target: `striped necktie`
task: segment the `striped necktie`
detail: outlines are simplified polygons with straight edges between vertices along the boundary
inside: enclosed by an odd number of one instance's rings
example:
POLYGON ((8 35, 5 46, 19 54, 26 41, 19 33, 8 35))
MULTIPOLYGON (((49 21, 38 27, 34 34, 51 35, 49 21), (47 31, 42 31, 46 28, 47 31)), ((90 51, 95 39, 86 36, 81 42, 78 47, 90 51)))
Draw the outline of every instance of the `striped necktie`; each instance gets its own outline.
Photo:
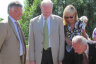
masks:
POLYGON ((24 46, 23 41, 23 34, 21 30, 21 28, 18 22, 15 22, 16 26, 17 24, 17 29, 19 34, 18 38, 20 38, 19 43, 20 41, 20 56, 23 55, 23 44, 24 46))

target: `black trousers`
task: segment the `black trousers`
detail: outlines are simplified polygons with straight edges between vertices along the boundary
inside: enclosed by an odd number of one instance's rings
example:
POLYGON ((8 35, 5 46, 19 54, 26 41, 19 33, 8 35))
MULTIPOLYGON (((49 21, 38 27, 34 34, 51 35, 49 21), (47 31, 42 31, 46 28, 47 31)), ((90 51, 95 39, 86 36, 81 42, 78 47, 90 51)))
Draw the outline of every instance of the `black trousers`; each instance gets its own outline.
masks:
POLYGON ((96 64, 96 44, 88 44, 89 46, 89 53, 88 55, 89 57, 88 56, 89 64, 96 64))
POLYGON ((83 55, 81 53, 80 55, 74 52, 73 48, 71 51, 72 52, 67 52, 65 48, 65 53, 64 58, 62 62, 62 64, 83 64, 83 55))
POLYGON ((41 64, 53 64, 52 54, 51 49, 52 48, 49 48, 46 50, 43 49, 42 59, 41 64))

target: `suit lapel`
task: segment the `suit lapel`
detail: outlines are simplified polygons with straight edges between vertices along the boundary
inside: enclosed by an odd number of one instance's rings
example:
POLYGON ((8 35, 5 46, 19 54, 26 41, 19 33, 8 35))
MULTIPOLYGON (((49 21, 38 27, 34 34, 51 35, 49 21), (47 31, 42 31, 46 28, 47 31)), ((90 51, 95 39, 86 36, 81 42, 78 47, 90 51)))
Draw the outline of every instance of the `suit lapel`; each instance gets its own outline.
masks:
POLYGON ((8 16, 8 20, 9 24, 13 31, 17 39, 18 39, 18 38, 14 25, 10 18, 8 16))
POLYGON ((43 23, 42 16, 41 14, 38 21, 39 23, 39 27, 37 28, 39 28, 42 35, 43 35, 43 23))
MULTIPOLYGON (((21 64, 25 64, 26 58, 26 47, 25 38, 21 29, 22 35, 22 39, 23 51, 24 55, 23 53, 22 59, 21 59, 23 63, 21 64)), ((17 39, 18 40, 19 40, 17 34, 16 30, 15 29, 14 25, 10 18, 8 16, 8 20, 9 24, 13 31, 17 39)))
MULTIPOLYGON (((23 48, 23 53, 24 53, 21 60, 25 63, 22 64, 25 64, 26 56, 26 45, 24 36, 22 31, 21 29, 22 35, 22 40, 23 38, 22 42, 23 48)), ((10 18, 8 16, 8 20, 9 24, 13 31, 17 39, 18 40, 19 40, 17 34, 16 30, 15 29, 14 25, 10 18)))
POLYGON ((51 14, 50 19, 50 37, 53 32, 54 26, 54 19, 51 14))

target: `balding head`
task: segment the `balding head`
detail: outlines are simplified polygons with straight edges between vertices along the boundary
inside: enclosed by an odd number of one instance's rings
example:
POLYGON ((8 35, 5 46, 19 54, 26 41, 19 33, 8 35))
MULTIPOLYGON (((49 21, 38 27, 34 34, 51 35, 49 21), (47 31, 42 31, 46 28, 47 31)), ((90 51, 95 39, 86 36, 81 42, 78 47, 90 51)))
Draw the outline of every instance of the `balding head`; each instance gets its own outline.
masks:
POLYGON ((72 46, 75 52, 79 54, 82 54, 87 48, 87 39, 82 36, 75 36, 74 38, 73 36, 72 42, 72 46))
POLYGON ((40 5, 41 11, 42 13, 45 18, 47 18, 51 15, 53 7, 53 4, 51 0, 43 0, 41 3, 41 7, 40 5))
POLYGON ((53 4, 51 0, 44 0, 41 2, 41 6, 50 5, 53 7, 53 4))

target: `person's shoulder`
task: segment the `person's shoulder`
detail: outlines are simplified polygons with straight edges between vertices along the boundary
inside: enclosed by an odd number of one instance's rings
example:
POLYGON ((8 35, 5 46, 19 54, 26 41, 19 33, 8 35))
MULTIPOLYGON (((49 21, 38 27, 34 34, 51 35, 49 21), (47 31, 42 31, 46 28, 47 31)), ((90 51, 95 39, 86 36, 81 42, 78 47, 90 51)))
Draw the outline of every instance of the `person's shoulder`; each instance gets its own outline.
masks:
POLYGON ((62 23, 63 21, 62 17, 61 17, 57 15, 52 14, 51 17, 52 15, 53 21, 54 19, 56 23, 57 22, 62 23))
POLYGON ((87 43, 91 45, 96 45, 96 41, 91 40, 87 40, 87 43))
POLYGON ((96 28, 93 29, 96 31, 96 28))
POLYGON ((57 18, 61 19, 63 18, 57 15, 52 14, 52 17, 59 19, 57 18))
POLYGON ((1 21, 0 24, 0 25, 4 25, 8 24, 8 19, 5 19, 1 21))
POLYGON ((30 20, 30 22, 34 22, 38 20, 41 15, 39 15, 35 17, 30 20))
POLYGON ((9 26, 8 21, 9 20, 5 19, 1 21, 0 24, 0 29, 2 32, 8 29, 8 24, 9 26))

